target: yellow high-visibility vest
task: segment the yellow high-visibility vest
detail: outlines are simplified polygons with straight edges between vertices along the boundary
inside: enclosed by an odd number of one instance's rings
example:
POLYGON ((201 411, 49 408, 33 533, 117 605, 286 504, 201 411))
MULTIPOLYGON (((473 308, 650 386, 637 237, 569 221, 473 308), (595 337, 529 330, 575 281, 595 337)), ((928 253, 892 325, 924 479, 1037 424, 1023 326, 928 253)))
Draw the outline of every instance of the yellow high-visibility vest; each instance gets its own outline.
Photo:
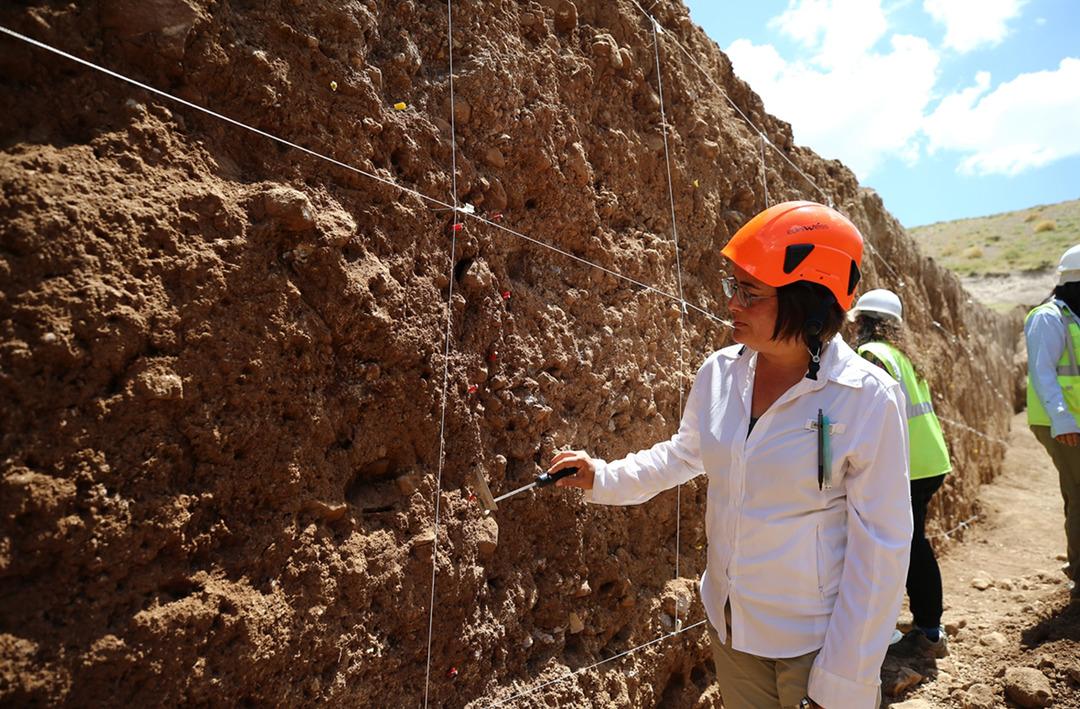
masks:
MULTIPOLYGON (((1063 392, 1066 405, 1076 421, 1080 426, 1080 366, 1078 366, 1076 352, 1080 350, 1080 326, 1066 306, 1059 307, 1055 302, 1049 302, 1038 306, 1030 311, 1025 319, 1025 324, 1036 312, 1047 312, 1060 319, 1066 331, 1066 345, 1056 366, 1057 380, 1063 392)), ((1029 374, 1027 378, 1027 418, 1029 425, 1051 426, 1051 420, 1040 398, 1033 385, 1029 374)))
POLYGON ((917 375, 909 359, 895 347, 883 342, 869 342, 858 348, 859 355, 871 354, 884 365, 892 377, 899 382, 907 402, 907 415, 909 435, 910 480, 934 477, 948 473, 952 468, 941 425, 933 409, 928 383, 917 375))

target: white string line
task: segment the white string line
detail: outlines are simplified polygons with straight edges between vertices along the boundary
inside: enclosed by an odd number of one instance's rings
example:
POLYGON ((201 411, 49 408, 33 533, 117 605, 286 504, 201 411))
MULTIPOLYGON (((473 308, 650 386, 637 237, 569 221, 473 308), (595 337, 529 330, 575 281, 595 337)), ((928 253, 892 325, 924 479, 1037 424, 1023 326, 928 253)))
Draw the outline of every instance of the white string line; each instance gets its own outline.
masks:
POLYGON ((591 670, 599 666, 621 658, 646 647, 653 645, 705 624, 708 619, 704 619, 693 624, 666 634, 647 642, 585 667, 570 672, 562 676, 543 683, 529 690, 517 694, 489 705, 489 707, 499 707, 536 692, 552 684, 558 683, 584 672, 591 670))
POLYGON ((961 529, 967 528, 970 523, 978 519, 981 515, 977 514, 963 521, 953 528, 947 531, 926 537, 927 539, 931 539, 943 537, 947 539, 952 534, 961 529))
MULTIPOLYGON (((765 134, 730 97, 725 89, 713 79, 710 73, 700 65, 691 53, 678 39, 662 28, 658 21, 635 0, 630 1, 648 18, 655 28, 659 26, 662 34, 668 37, 719 93, 723 98, 761 139, 763 152, 766 144, 823 197, 827 206, 834 207, 834 202, 831 196, 822 188, 782 150, 771 142, 765 134)), ((864 239, 864 243, 871 254, 877 258, 895 278, 899 289, 904 287, 904 282, 901 276, 878 251, 874 246, 864 239)), ((768 196, 766 187, 766 206, 768 206, 768 196)))
MULTIPOLYGON (((4 34, 97 71, 171 101, 177 103, 344 169, 400 190, 438 207, 449 210, 456 210, 454 205, 376 174, 348 164, 174 95, 9 29, 0 24, 0 34, 4 34)), ((684 301, 676 295, 588 260, 555 246, 458 207, 455 212, 465 217, 485 224, 541 247, 555 252, 645 290, 673 301, 730 328, 732 323, 695 304, 684 301)))
MULTIPOLYGON (((757 127, 754 123, 728 95, 726 90, 712 78, 711 74, 699 64, 688 49, 665 29, 661 27, 661 34, 666 35, 682 52, 687 58, 713 86, 725 100, 759 136, 765 137, 763 131, 757 127)), ((785 154, 766 139, 767 143, 798 173, 812 186, 819 192, 829 206, 833 206, 833 202, 830 196, 808 175, 785 154)), ((630 1, 655 25, 659 25, 658 21, 635 0, 630 1)))
POLYGON ((451 0, 447 0, 449 81, 452 168, 451 173, 451 198, 454 210, 451 230, 451 239, 445 333, 438 458, 434 506, 432 562, 425 678, 423 707, 427 709, 429 700, 433 626, 439 541, 439 529, 441 502, 441 478, 444 466, 446 415, 449 372, 449 360, 452 325, 454 272, 456 259, 456 242, 459 211, 458 207, 456 153, 456 127, 454 111, 454 80, 451 0))
MULTIPOLYGON (((938 420, 944 423, 960 428, 993 442, 1006 446, 1008 446, 1008 441, 985 433, 975 429, 963 423, 943 416, 937 415, 938 420)), ((931 320, 932 325, 940 330, 952 343, 960 345, 964 350, 970 354, 970 350, 959 336, 943 327, 938 321, 931 320)), ((1009 403, 1007 399, 995 390, 992 390, 993 395, 1003 402, 1009 403)), ((987 376, 986 381, 992 383, 987 376)))
POLYGON ((880 263, 885 266, 888 271, 892 274, 895 279, 897 290, 902 289, 906 287, 906 283, 901 276, 871 243, 864 238, 864 244, 871 255, 877 258, 880 263))
POLYGON ((14 38, 125 82, 152 93, 256 134, 347 170, 410 193, 428 202, 452 209, 451 205, 388 179, 345 163, 244 123, 240 121, 169 93, 39 41, 0 25, 0 32, 14 38))
MULTIPOLYGON (((768 145, 813 188, 823 197, 830 208, 834 208, 834 202, 831 196, 823 189, 783 151, 769 140, 764 131, 757 126, 730 97, 725 89, 713 79, 710 73, 701 66, 690 52, 677 38, 662 29, 658 21, 635 0, 630 1, 651 21, 655 34, 657 26, 661 28, 661 34, 665 34, 672 41, 722 97, 738 114, 754 132, 758 134, 761 144, 761 157, 762 179, 765 195, 766 207, 769 207, 769 196, 765 173, 766 169, 764 146, 768 145)), ((864 244, 870 254, 878 259, 893 276, 899 289, 905 286, 903 278, 869 241, 864 238, 864 244)))
MULTIPOLYGON (((657 24, 653 24, 654 51, 660 111, 672 232, 675 249, 677 280, 680 298, 684 297, 680 252, 669 148, 668 133, 660 57, 660 46, 657 30, 657 24)), ((681 419, 684 412, 685 382, 684 342, 685 338, 685 306, 680 309, 679 322, 678 354, 679 388, 679 420, 675 425, 681 428, 681 419)), ((681 495, 682 483, 676 486, 676 523, 674 579, 680 578, 681 516, 681 495)), ((675 607, 674 622, 676 630, 681 627, 681 620, 679 616, 679 605, 676 601, 675 607)))
POLYGON ((629 283, 635 286, 669 299, 683 306, 688 310, 693 310, 729 328, 733 328, 733 323, 693 303, 684 300, 679 295, 673 294, 595 263, 555 246, 541 241, 498 223, 475 214, 466 215, 475 220, 507 232, 519 238, 536 244, 613 276, 629 283))
POLYGON ((963 423, 941 416, 937 416, 939 421, 965 430, 992 442, 994 442, 1007 447, 1009 444, 1007 440, 986 434, 963 423))
MULTIPOLYGON (((941 331, 944 335, 951 343, 959 345, 967 355, 972 356, 971 351, 964 340, 952 332, 943 327, 938 321, 931 320, 932 325, 941 331)), ((997 389, 995 382, 988 376, 983 379, 990 387, 989 392, 996 398, 1008 406, 1012 405, 1011 400, 1002 395, 997 389)))
POLYGON ((763 134, 760 135, 760 170, 765 204, 766 208, 771 207, 767 181, 767 169, 765 147, 766 140, 763 134))
MULTIPOLYGON (((762 146, 762 169, 764 174, 764 146, 767 145, 791 167, 825 199, 827 205, 831 208, 835 207, 832 197, 822 188, 783 151, 769 140, 765 132, 754 123, 729 96, 727 92, 695 59, 686 47, 675 38, 669 34, 670 39, 713 86, 725 100, 759 136, 762 146)), ((864 243, 871 254, 876 257, 897 280, 898 287, 903 287, 904 283, 901 276, 878 251, 873 245, 864 239, 864 243)), ((766 206, 768 206, 769 197, 766 185, 765 190, 766 206)), ((636 0, 632 0, 637 7, 643 10, 636 0)), ((656 24, 656 19, 645 13, 656 24)))

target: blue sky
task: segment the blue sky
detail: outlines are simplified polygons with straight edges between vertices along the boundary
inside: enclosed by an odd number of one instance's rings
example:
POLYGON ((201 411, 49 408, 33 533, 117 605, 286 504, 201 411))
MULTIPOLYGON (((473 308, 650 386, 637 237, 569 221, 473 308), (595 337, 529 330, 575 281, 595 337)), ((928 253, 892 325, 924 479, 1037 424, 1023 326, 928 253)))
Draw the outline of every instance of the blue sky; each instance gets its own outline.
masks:
POLYGON ((686 0, 693 18, 731 58, 736 72, 762 97, 767 111, 792 124, 795 140, 823 156, 840 159, 856 173, 861 183, 877 190, 890 211, 907 227, 1080 198, 1080 2, 1073 0, 764 0, 757 2, 686 0))

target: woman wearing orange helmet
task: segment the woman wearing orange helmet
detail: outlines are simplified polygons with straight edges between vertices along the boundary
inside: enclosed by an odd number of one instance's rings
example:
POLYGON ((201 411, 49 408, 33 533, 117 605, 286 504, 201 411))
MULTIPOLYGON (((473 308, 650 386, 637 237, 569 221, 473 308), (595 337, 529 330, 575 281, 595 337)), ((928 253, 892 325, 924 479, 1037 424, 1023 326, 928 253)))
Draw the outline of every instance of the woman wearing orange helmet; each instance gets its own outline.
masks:
POLYGON ((591 457, 584 451, 566 451, 555 456, 550 471, 576 465, 580 470, 557 484, 582 488, 590 502, 620 505, 640 503, 703 472, 709 476, 706 522, 709 556, 699 585, 712 632, 717 677, 726 707, 876 707, 880 701, 879 671, 900 605, 913 525, 908 498, 907 433, 899 384, 848 348, 838 334, 858 282, 863 243, 856 226, 831 208, 811 202, 787 202, 764 210, 738 231, 723 250, 734 271, 723 283, 733 317, 735 343, 710 355, 699 369, 675 437, 611 463, 591 457))

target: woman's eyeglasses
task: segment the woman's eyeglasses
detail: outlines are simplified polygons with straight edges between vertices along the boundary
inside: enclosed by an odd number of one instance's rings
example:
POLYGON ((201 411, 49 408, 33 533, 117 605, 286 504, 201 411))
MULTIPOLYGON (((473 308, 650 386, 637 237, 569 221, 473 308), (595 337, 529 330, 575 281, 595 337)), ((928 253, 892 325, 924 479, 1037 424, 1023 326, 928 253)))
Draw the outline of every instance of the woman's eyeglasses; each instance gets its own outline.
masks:
POLYGON ((746 288, 739 283, 733 275, 725 278, 721 279, 723 290, 727 298, 735 300, 742 308, 749 308, 757 301, 766 299, 776 297, 776 294, 764 295, 753 295, 747 292, 746 288))

